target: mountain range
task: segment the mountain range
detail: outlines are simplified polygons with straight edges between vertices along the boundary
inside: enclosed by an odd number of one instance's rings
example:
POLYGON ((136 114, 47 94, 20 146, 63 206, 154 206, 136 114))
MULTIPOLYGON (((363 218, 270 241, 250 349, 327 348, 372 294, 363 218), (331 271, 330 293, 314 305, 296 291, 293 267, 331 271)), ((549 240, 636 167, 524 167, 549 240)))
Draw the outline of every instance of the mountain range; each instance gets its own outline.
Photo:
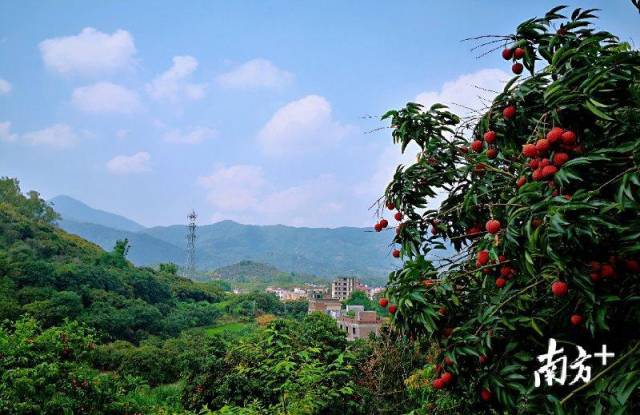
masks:
MULTIPOLYGON (((397 263, 390 255, 390 242, 392 238, 390 232, 375 233, 366 228, 349 227, 331 228, 314 228, 273 225, 262 226, 241 224, 230 220, 226 220, 212 224, 199 226, 197 230, 196 251, 196 263, 200 270, 212 270, 247 260, 272 265, 282 271, 331 277, 341 275, 354 275, 371 282, 382 282, 397 263)), ((125 217, 90 207, 82 202, 68 196, 58 196, 50 200, 54 208, 61 216, 58 225, 63 229, 93 242, 108 250, 112 249, 117 240, 127 238, 131 246, 128 257, 135 265, 152 265, 169 261, 183 266, 186 261, 186 225, 159 226, 147 228, 125 217)))

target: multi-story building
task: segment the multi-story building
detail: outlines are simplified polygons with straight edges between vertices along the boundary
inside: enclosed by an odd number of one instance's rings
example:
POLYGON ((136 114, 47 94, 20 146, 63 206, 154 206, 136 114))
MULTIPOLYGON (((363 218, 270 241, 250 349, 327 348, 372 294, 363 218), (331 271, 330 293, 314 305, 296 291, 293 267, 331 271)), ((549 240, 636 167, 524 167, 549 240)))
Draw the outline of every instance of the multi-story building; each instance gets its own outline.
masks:
POLYGON ((324 286, 307 284, 305 287, 307 295, 307 298, 310 300, 317 299, 321 299, 325 297, 328 291, 328 288, 324 286))
POLYGON ((351 341, 360 338, 367 338, 372 333, 378 334, 382 325, 382 320, 377 315, 376 311, 365 311, 363 306, 357 305, 348 305, 345 311, 341 312, 341 314, 337 319, 337 325, 346 332, 347 340, 351 341))
POLYGON ((358 279, 351 277, 341 277, 334 280, 331 285, 331 298, 343 300, 349 298, 354 291, 361 291, 368 294, 368 287, 360 282, 358 279))

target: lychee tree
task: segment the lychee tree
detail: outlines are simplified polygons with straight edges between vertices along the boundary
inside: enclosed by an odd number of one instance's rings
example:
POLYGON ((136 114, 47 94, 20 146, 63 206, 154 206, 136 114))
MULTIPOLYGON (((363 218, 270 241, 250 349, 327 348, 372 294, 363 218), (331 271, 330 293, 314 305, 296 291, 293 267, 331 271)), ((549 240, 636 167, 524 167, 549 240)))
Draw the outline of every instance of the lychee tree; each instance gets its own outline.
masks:
POLYGON ((518 26, 515 35, 489 39, 487 44, 498 46, 517 74, 490 104, 475 117, 460 118, 441 104, 425 108, 413 102, 382 116, 391 123, 393 139, 405 151, 411 142, 419 148, 416 164, 399 166, 380 203, 380 213, 387 208, 400 219, 393 242, 403 266, 390 274, 385 297, 394 308, 393 323, 397 330, 431 348, 431 361, 436 373, 430 386, 446 396, 457 396, 455 409, 429 404, 429 410, 465 413, 492 411, 511 413, 640 413, 640 61, 640 53, 611 34, 593 28, 594 10, 576 10, 568 17, 562 16, 563 6, 549 11, 544 17, 527 20, 518 26), (534 387, 534 372, 542 366, 535 357, 547 352, 548 339, 555 338, 572 363, 577 344, 593 355, 604 344, 616 355, 603 367, 595 357, 585 363, 592 367, 591 380, 570 384, 576 372, 570 369, 566 384, 534 387), (457 253, 438 263, 427 258, 451 244, 457 253), (437 210, 429 208, 428 200, 445 191, 446 197, 437 210))

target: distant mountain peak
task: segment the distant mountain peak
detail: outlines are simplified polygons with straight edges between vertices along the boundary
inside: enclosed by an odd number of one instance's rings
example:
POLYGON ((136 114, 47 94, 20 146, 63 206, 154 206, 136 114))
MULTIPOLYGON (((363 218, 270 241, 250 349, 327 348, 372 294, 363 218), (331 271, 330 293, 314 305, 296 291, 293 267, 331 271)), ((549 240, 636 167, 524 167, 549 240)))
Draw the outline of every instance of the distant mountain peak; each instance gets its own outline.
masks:
POLYGON ((54 208, 61 216, 63 221, 68 220, 83 223, 89 223, 96 224, 120 230, 132 232, 139 232, 146 228, 138 223, 123 216, 115 214, 98 209, 92 208, 83 202, 66 195, 60 195, 48 200, 52 204, 54 208))

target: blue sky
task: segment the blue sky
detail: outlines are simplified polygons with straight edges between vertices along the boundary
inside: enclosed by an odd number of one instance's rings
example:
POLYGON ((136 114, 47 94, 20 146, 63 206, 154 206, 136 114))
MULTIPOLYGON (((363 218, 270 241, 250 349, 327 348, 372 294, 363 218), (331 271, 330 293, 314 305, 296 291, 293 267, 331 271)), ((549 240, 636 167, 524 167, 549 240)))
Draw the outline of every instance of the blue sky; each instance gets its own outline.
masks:
MULTIPOLYGON (((413 100, 480 105, 474 85, 497 89, 508 76, 509 63, 502 61, 498 53, 477 60, 461 38, 485 34, 508 34, 524 19, 542 14, 557 3, 548 1, 426 1, 390 2, 198 1, 114 2, 58 1, 4 1, 0 6, 0 174, 20 178, 24 190, 37 189, 47 198, 64 193, 99 208, 119 213, 149 226, 182 223, 191 207, 199 212, 202 224, 229 218, 243 223, 306 226, 370 225, 374 220, 367 208, 381 194, 396 164, 413 156, 402 157, 391 144, 389 130, 366 133, 384 124, 370 117, 413 100)), ((579 6, 603 8, 598 25, 637 45, 640 40, 640 17, 629 1, 582 1, 579 6)))

